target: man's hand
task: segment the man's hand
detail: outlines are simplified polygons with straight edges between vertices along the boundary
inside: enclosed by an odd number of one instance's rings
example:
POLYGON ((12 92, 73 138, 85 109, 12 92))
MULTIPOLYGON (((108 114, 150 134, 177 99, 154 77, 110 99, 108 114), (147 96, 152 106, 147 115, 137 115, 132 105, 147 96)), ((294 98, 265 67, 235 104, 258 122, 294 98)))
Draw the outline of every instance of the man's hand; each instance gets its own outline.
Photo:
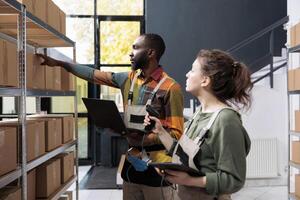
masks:
POLYGON ((128 145, 135 146, 142 146, 143 135, 139 133, 133 132, 130 133, 126 135, 128 143, 130 144, 128 145))
POLYGON ((156 134, 152 133, 147 134, 144 136, 143 134, 139 133, 130 133, 126 135, 128 142, 131 146, 149 146, 155 143, 156 139, 156 134))
POLYGON ((41 65, 54 66, 59 66, 59 61, 57 60, 42 54, 36 54, 36 55, 44 60, 41 64, 41 65))

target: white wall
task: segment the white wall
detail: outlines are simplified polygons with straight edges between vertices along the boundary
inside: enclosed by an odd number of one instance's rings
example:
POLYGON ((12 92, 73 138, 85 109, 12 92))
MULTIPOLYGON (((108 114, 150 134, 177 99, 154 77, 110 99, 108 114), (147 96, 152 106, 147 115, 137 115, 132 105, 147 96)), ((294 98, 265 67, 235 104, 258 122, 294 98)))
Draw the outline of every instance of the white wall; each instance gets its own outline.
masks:
POLYGON ((287 150, 288 142, 288 123, 287 100, 287 90, 286 69, 284 68, 274 75, 274 87, 270 89, 269 78, 267 78, 256 84, 255 85, 252 91, 252 95, 253 101, 251 109, 246 113, 242 115, 244 125, 251 139, 272 138, 277 138, 278 144, 278 178, 268 179, 251 180, 247 180, 248 185, 287 185, 287 178, 288 154, 287 150))

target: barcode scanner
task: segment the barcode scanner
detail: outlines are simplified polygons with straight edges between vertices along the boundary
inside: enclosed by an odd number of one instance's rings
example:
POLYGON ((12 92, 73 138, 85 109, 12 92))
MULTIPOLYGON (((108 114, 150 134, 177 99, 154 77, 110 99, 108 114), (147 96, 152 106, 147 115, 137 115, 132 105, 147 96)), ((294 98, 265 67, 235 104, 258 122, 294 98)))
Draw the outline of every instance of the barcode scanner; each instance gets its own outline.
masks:
MULTIPOLYGON (((154 109, 151 105, 147 104, 149 105, 146 105, 146 110, 149 114, 151 116, 158 118, 159 116, 159 115, 158 111, 154 109)), ((147 131, 151 131, 155 126, 155 122, 154 120, 150 120, 150 124, 146 126, 145 125, 145 130, 147 131)))

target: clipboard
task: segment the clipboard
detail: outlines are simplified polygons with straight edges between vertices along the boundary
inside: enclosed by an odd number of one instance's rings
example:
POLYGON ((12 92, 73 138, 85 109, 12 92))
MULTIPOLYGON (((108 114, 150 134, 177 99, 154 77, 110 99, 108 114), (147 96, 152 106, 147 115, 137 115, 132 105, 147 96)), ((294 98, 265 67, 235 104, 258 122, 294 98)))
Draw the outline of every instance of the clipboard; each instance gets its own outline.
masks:
POLYGON ((92 98, 82 98, 83 102, 85 105, 88 111, 88 113, 91 118, 97 127, 104 128, 109 128, 113 130, 123 136, 132 132, 141 133, 139 134, 144 134, 146 133, 140 130, 126 128, 125 124, 122 118, 114 101, 108 100, 104 100, 92 98))

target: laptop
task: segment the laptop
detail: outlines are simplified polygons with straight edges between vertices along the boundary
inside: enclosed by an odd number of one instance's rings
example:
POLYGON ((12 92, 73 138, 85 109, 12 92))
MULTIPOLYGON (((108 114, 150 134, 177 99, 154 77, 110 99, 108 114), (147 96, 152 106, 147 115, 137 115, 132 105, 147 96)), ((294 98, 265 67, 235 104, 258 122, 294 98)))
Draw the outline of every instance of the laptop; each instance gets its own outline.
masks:
POLYGON ((143 134, 145 134, 145 132, 140 130, 126 128, 126 126, 122 118, 114 101, 109 100, 105 100, 90 98, 82 98, 83 101, 88 111, 89 116, 90 116, 97 127, 104 128, 109 128, 122 135, 125 135, 131 132, 135 132, 143 134))

